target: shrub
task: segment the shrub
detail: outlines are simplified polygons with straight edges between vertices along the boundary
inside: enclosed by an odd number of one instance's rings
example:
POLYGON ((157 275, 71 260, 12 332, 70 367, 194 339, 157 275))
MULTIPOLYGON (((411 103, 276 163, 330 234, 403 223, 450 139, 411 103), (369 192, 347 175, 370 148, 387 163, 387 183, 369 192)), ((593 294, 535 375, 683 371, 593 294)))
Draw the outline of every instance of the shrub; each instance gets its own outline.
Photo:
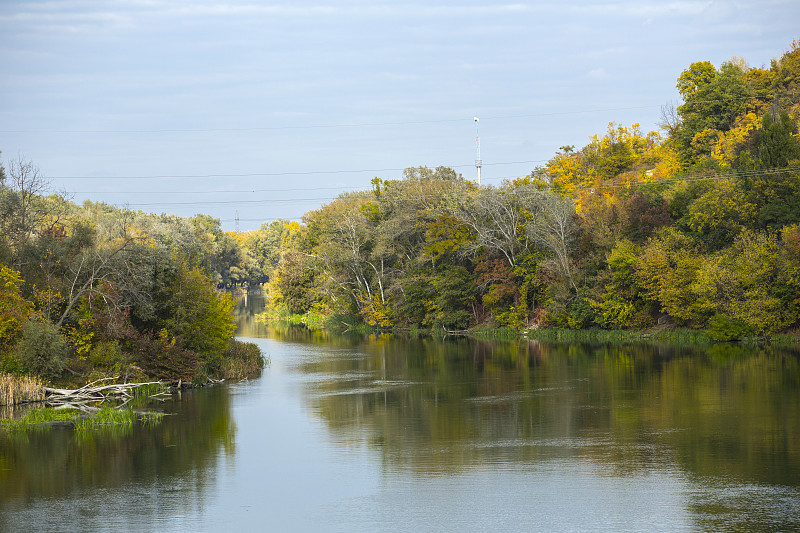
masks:
POLYGON ((62 373, 67 357, 67 346, 65 340, 61 337, 56 329, 49 321, 42 319, 30 319, 23 325, 22 336, 15 349, 15 355, 24 371, 49 379, 57 377, 62 373))
POLYGON ((172 338, 163 330, 156 335, 146 333, 132 332, 128 338, 128 342, 133 362, 147 375, 159 379, 164 379, 189 381, 196 377, 199 366, 198 355, 194 352, 183 348, 180 338, 172 338))
POLYGON ((752 327, 742 320, 718 314, 710 319, 707 331, 708 336, 717 341, 727 341, 740 340, 741 338, 754 335, 752 327))
POLYGON ((249 377, 258 375, 261 371, 265 364, 265 360, 259 348, 256 344, 230 339, 228 346, 223 356, 221 371, 221 377, 227 379, 243 379, 249 377))

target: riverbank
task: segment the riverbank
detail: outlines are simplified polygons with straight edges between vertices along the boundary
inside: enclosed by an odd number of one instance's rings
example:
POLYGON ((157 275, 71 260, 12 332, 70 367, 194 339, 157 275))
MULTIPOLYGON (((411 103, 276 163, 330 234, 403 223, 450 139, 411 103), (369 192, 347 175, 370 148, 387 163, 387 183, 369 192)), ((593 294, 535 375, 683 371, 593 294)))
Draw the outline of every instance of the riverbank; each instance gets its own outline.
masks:
POLYGON ((761 337, 753 336, 744 336, 738 339, 722 340, 714 338, 705 330, 671 327, 661 327, 638 331, 626 330, 547 328, 528 329, 522 331, 507 327, 477 326, 466 330, 454 331, 414 328, 406 329, 384 329, 352 320, 348 322, 346 317, 333 317, 311 312, 304 314, 294 314, 274 312, 269 310, 257 315, 257 320, 266 323, 272 322, 305 327, 312 330, 330 330, 339 333, 358 333, 365 334, 388 333, 409 336, 413 338, 430 336, 435 337, 462 336, 485 340, 508 341, 518 339, 526 339, 553 342, 584 342, 621 343, 638 342, 698 346, 702 347, 722 343, 731 343, 743 345, 760 345, 764 344, 790 348, 800 348, 800 332, 792 332, 761 337))

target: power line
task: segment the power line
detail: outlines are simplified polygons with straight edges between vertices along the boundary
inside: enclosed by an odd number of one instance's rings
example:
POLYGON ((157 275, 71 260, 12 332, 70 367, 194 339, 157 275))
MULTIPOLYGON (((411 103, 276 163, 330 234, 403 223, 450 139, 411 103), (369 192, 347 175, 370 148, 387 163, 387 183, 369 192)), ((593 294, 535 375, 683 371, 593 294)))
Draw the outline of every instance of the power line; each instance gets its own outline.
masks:
POLYGON ((639 177, 629 180, 622 179, 616 184, 617 178, 607 180, 603 183, 577 188, 576 191, 587 191, 611 189, 623 187, 628 183, 643 185, 649 185, 668 184, 680 182, 691 182, 707 180, 717 181, 742 178, 766 177, 800 172, 800 168, 796 167, 775 168, 760 170, 730 172, 722 174, 718 173, 712 174, 705 174, 693 176, 675 176, 667 177, 651 180, 639 177))
POLYGON ((152 194, 156 193, 161 194, 233 194, 274 192, 291 192, 306 191, 329 190, 346 190, 361 187, 361 185, 354 185, 352 186, 330 187, 316 187, 298 188, 276 189, 254 189, 224 190, 208 190, 198 191, 176 190, 171 191, 157 190, 148 190, 126 191, 115 190, 111 191, 70 191, 74 194, 152 194))
MULTIPOLYGON (((47 179, 60 180, 122 180, 145 179, 193 179, 216 178, 257 177, 276 177, 291 176, 358 173, 397 172, 405 170, 408 166, 401 168, 365 169, 346 169, 276 172, 267 172, 200 174, 170 174, 127 176, 109 176, 105 175, 89 176, 48 176, 47 179)), ((498 166, 519 164, 539 163, 549 161, 546 159, 531 160, 485 163, 484 166, 498 166)), ((455 165, 437 165, 453 169, 473 167, 475 163, 455 165)))
MULTIPOLYGON (((608 180, 604 183, 600 183, 575 189, 577 191, 606 190, 624 186, 626 183, 647 184, 662 184, 667 183, 700 181, 708 179, 715 180, 778 175, 798 172, 798 168, 794 167, 756 171, 742 171, 723 174, 709 174, 694 176, 675 176, 656 179, 651 181, 644 178, 637 178, 625 180, 619 183, 614 183, 615 180, 608 180)), ((327 197, 248 200, 200 201, 137 203, 116 204, 120 207, 134 207, 138 208, 164 206, 202 206, 225 205, 238 205, 247 204, 252 205, 293 202, 332 201, 338 197, 327 197)), ((513 179, 518 176, 491 177, 491 181, 513 179)), ((370 189, 361 189, 353 192, 368 192, 370 189)))
MULTIPOLYGON (((297 125, 273 126, 235 127, 227 128, 172 128, 150 129, 32 129, 0 130, 0 134, 20 134, 24 133, 47 134, 118 134, 141 133, 151 134, 158 133, 205 133, 271 131, 321 129, 377 127, 467 122, 467 118, 428 120, 345 123, 297 125)), ((521 118, 529 118, 583 114, 618 111, 658 108, 664 104, 650 104, 646 105, 599 108, 580 110, 485 116, 481 120, 501 120, 521 118)), ((700 100, 695 100, 684 103, 696 104, 773 98, 773 95, 749 95, 745 96, 700 100)))
POLYGON ((334 197, 320 197, 316 198, 300 198, 278 199, 252 200, 235 200, 213 201, 189 201, 183 202, 179 201, 142 203, 127 203, 123 205, 131 207, 156 206, 175 206, 179 205, 183 206, 194 205, 225 205, 258 204, 309 201, 323 201, 336 199, 334 197))

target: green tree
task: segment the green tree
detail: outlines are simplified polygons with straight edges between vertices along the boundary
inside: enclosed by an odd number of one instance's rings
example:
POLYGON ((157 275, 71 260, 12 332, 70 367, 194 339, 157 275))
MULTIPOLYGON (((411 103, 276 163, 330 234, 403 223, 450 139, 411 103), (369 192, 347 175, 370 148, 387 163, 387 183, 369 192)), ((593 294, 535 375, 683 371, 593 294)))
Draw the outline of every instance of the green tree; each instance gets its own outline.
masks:
POLYGON ((682 120, 674 135, 684 168, 699 166, 704 163, 714 164, 710 154, 719 133, 727 131, 734 125, 736 118, 746 110, 750 92, 745 82, 741 67, 731 62, 723 63, 718 71, 708 61, 693 64, 680 75, 677 86, 685 102, 677 108, 682 120))
POLYGON ((67 358, 67 344, 53 325, 48 321, 40 317, 32 317, 23 325, 21 337, 15 348, 14 354, 21 367, 22 371, 50 379, 58 377, 63 371, 67 358))
POLYGON ((212 281, 202 269, 190 266, 185 260, 178 258, 176 269, 170 273, 169 278, 158 296, 156 304, 159 319, 153 326, 151 331, 159 331, 163 329, 173 338, 180 338, 182 347, 197 353, 207 372, 215 373, 219 370, 222 356, 236 328, 232 315, 235 303, 230 295, 217 292, 212 281))
POLYGON ((465 267, 457 266, 445 266, 433 279, 433 285, 435 292, 434 303, 435 309, 434 320, 446 329, 463 329, 469 326, 472 322, 471 306, 474 302, 475 288, 473 277, 465 267))

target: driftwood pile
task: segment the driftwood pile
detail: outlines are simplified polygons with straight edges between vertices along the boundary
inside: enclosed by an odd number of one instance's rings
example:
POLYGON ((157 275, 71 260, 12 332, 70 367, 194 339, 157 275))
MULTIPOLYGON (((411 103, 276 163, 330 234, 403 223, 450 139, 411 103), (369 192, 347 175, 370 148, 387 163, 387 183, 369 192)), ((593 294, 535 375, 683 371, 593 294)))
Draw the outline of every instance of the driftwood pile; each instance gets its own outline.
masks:
MULTIPOLYGON (((98 411, 101 404, 107 401, 123 402, 116 407, 122 407, 133 399, 135 388, 151 385, 166 385, 162 382, 132 383, 97 385, 105 381, 114 380, 118 378, 103 378, 73 390, 45 387, 46 396, 45 401, 47 405, 59 409, 74 409, 89 413, 98 411)), ((170 392, 162 391, 150 396, 150 398, 159 399, 163 396, 169 396, 170 392)))

